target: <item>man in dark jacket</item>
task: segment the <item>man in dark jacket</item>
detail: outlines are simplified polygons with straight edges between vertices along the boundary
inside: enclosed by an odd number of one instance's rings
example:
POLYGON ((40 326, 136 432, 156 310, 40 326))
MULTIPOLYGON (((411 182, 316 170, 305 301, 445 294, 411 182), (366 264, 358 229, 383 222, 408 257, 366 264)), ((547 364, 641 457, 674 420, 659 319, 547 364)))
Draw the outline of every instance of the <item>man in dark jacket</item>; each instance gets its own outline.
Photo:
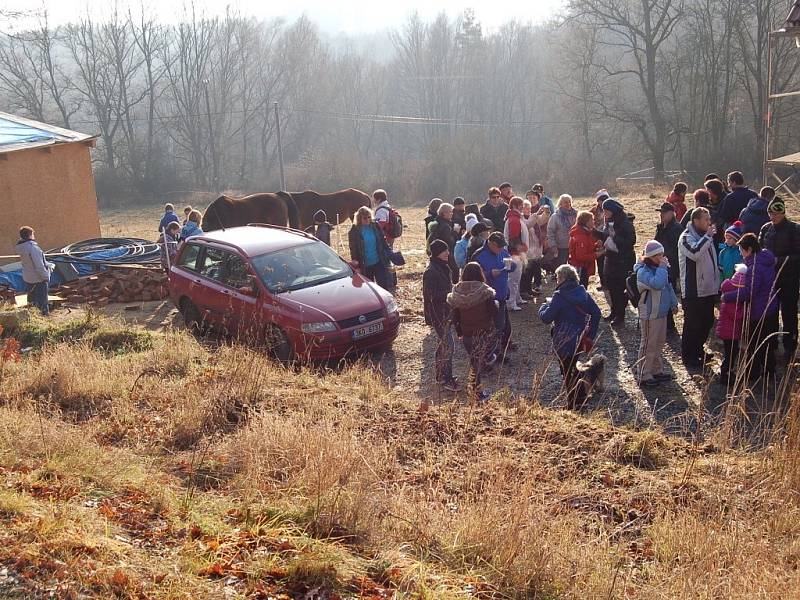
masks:
POLYGON ((333 228, 333 225, 327 222, 327 216, 324 210, 318 210, 314 215, 314 224, 304 230, 329 246, 331 246, 331 232, 333 228))
POLYGON ((423 292, 424 314, 426 323, 435 330, 437 338, 437 345, 435 353, 435 370, 436 380, 445 390, 454 392, 458 390, 458 384, 452 373, 452 358, 454 346, 454 342, 450 319, 450 309, 447 303, 447 296, 452 290, 451 274, 449 265, 450 253, 446 243, 441 240, 437 239, 432 241, 430 245, 431 253, 430 263, 423 275, 423 292))
POLYGON ((605 287, 608 287, 611 303, 611 313, 603 319, 611 322, 612 325, 619 326, 624 325, 627 301, 625 280, 631 271, 636 260, 634 248, 636 241, 636 234, 633 222, 634 216, 626 213, 622 204, 613 198, 608 198, 603 203, 603 210, 606 222, 606 230, 592 232, 602 241, 606 250, 604 264, 605 287))
POLYGON ((738 171, 734 171, 728 174, 728 184, 731 191, 725 196, 720 205, 717 217, 717 222, 721 224, 726 228, 738 219, 741 212, 747 206, 749 201, 757 196, 756 192, 745 185, 742 173, 738 171))
MULTIPOLYGON (((457 237, 453 229, 452 222, 454 207, 448 203, 442 203, 437 210, 437 216, 429 226, 428 247, 434 240, 440 240, 445 243, 449 251, 448 259, 451 271, 452 283, 458 283, 459 270, 454 258, 454 249, 457 237)), ((433 256, 432 250, 430 255, 433 256)))
POLYGON ((463 235, 466 225, 466 207, 464 198, 459 196, 453 199, 453 214, 452 221, 456 235, 458 236, 463 235))
POLYGON ((775 197, 775 189, 769 186, 765 186, 760 191, 758 196, 750 200, 745 208, 741 211, 739 219, 744 225, 743 233, 753 233, 758 235, 763 225, 770 221, 767 209, 769 204, 775 197))
MULTIPOLYGON (((669 279, 674 291, 678 289, 678 283, 680 275, 679 267, 678 250, 679 238, 683 230, 680 224, 677 220, 674 207, 670 202, 664 202, 659 210, 661 217, 661 222, 657 227, 655 236, 655 240, 662 244, 664 248, 666 256, 669 262, 669 279)), ((677 331, 675 325, 673 313, 670 311, 667 318, 667 327, 668 331, 673 332, 677 331)))
POLYGON ((480 208, 480 212, 483 217, 491 221, 494 230, 502 232, 504 228, 506 213, 508 209, 508 205, 503 202, 500 190, 498 187, 493 187, 488 190, 488 201, 480 208))
POLYGON ((776 285, 780 298, 780 309, 784 332, 783 343, 785 356, 787 361, 791 359, 797 347, 798 335, 798 298, 800 294, 800 225, 786 218, 784 201, 778 196, 768 206, 770 221, 762 227, 759 237, 761 246, 771 251, 777 259, 776 268, 778 273, 776 285))

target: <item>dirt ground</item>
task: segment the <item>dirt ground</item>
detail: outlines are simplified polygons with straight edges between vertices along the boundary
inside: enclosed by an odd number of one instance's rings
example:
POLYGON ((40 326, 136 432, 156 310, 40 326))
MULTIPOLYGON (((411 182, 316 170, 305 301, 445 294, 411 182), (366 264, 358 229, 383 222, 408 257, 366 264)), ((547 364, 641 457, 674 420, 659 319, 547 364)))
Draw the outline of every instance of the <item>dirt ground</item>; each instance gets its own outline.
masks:
MULTIPOLYGON (((595 350, 606 355, 606 388, 587 403, 583 411, 604 413, 614 424, 631 424, 644 427, 658 425, 675 434, 690 435, 700 429, 709 409, 724 401, 725 388, 707 382, 703 376, 687 372, 680 360, 680 337, 669 335, 664 355, 668 371, 676 378, 654 390, 641 390, 637 384, 632 370, 639 344, 638 322, 635 311, 629 306, 625 328, 613 328, 602 322, 595 350)), ((401 212, 408 229, 395 247, 403 252, 407 263, 397 271, 399 286, 396 294, 403 318, 401 330, 391 352, 371 358, 399 391, 437 402, 454 400, 453 394, 442 395, 433 383, 433 354, 437 338, 424 322, 422 307, 421 275, 426 265, 422 219, 426 216, 424 208, 402 208, 401 212)), ((509 401, 520 396, 537 399, 545 405, 558 405, 562 380, 551 350, 549 328, 539 320, 537 312, 540 305, 555 289, 551 278, 543 287, 543 294, 519 312, 512 314, 513 340, 520 346, 511 363, 496 369, 484 382, 496 399, 509 401)), ((169 301, 130 305, 110 305, 103 311, 152 330, 183 326, 180 317, 169 301)), ((157 207, 147 216, 142 208, 104 211, 101 216, 103 236, 123 235, 152 238, 159 215, 157 207)), ((657 209, 663 201, 661 194, 642 194, 638 196, 621 198, 627 210, 636 216, 637 252, 653 237, 659 217, 657 209)), ((457 342, 453 371, 462 382, 466 381, 467 361, 463 348, 457 342)), ((342 231, 333 233, 333 246, 347 258, 346 228, 342 225, 342 231)), ((597 276, 590 283, 590 292, 607 315, 608 303, 606 296, 597 290, 597 276)), ((587 209, 594 203, 592 198, 577 198, 574 204, 579 211, 587 209)), ((683 316, 678 312, 676 320, 680 331, 683 316)), ((455 397, 466 400, 464 392, 455 397)))

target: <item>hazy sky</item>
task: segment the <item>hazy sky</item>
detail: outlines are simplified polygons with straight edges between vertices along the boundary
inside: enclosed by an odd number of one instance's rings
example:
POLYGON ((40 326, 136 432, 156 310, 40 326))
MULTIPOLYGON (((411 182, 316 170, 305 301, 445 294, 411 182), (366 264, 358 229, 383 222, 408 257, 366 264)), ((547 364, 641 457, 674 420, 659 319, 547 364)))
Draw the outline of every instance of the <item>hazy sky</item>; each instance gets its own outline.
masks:
MULTIPOLYGON (((473 8, 478 19, 486 29, 490 30, 513 18, 536 22, 548 18, 563 4, 563 0, 415 0, 410 1, 376 0, 240 0, 224 1, 200 0, 194 3, 210 14, 223 14, 229 5, 243 14, 267 18, 280 16, 293 19, 304 13, 329 33, 350 33, 380 30, 400 25, 415 9, 425 21, 433 18, 443 10, 450 16, 456 16, 468 7, 473 8)), ((16 9, 28 9, 38 6, 46 6, 52 24, 60 24, 74 19, 88 10, 95 19, 108 12, 113 4, 110 0, 20 0, 0 0, 0 7, 16 9)), ((138 8, 143 1, 148 11, 156 14, 164 21, 174 21, 189 3, 185 0, 118 0, 118 6, 126 12, 128 5, 138 8)))

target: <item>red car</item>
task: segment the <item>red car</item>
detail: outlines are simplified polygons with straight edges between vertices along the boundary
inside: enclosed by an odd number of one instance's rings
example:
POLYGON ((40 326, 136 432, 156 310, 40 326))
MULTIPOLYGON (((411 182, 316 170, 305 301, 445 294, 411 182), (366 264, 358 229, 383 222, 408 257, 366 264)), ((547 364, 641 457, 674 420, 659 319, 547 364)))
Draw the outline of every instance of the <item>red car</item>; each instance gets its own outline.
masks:
POLYGON ((341 357, 351 352, 389 348, 398 333, 400 319, 398 307, 392 295, 359 274, 327 245, 306 233, 281 227, 248 225, 194 236, 182 242, 169 273, 170 295, 189 327, 204 331, 209 327, 250 344, 267 346, 282 361, 298 359, 321 360, 341 357))

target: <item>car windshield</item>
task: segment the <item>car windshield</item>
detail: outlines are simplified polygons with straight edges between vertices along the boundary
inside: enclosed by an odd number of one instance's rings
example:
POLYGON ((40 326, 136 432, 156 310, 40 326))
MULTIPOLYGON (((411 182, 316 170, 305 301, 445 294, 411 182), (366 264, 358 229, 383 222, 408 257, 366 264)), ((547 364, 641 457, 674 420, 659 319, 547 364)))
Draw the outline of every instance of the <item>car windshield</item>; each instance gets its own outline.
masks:
POLYGON ((252 261, 258 275, 270 292, 281 293, 310 287, 334 280, 352 276, 353 272, 349 265, 328 246, 319 240, 254 257, 252 261))

